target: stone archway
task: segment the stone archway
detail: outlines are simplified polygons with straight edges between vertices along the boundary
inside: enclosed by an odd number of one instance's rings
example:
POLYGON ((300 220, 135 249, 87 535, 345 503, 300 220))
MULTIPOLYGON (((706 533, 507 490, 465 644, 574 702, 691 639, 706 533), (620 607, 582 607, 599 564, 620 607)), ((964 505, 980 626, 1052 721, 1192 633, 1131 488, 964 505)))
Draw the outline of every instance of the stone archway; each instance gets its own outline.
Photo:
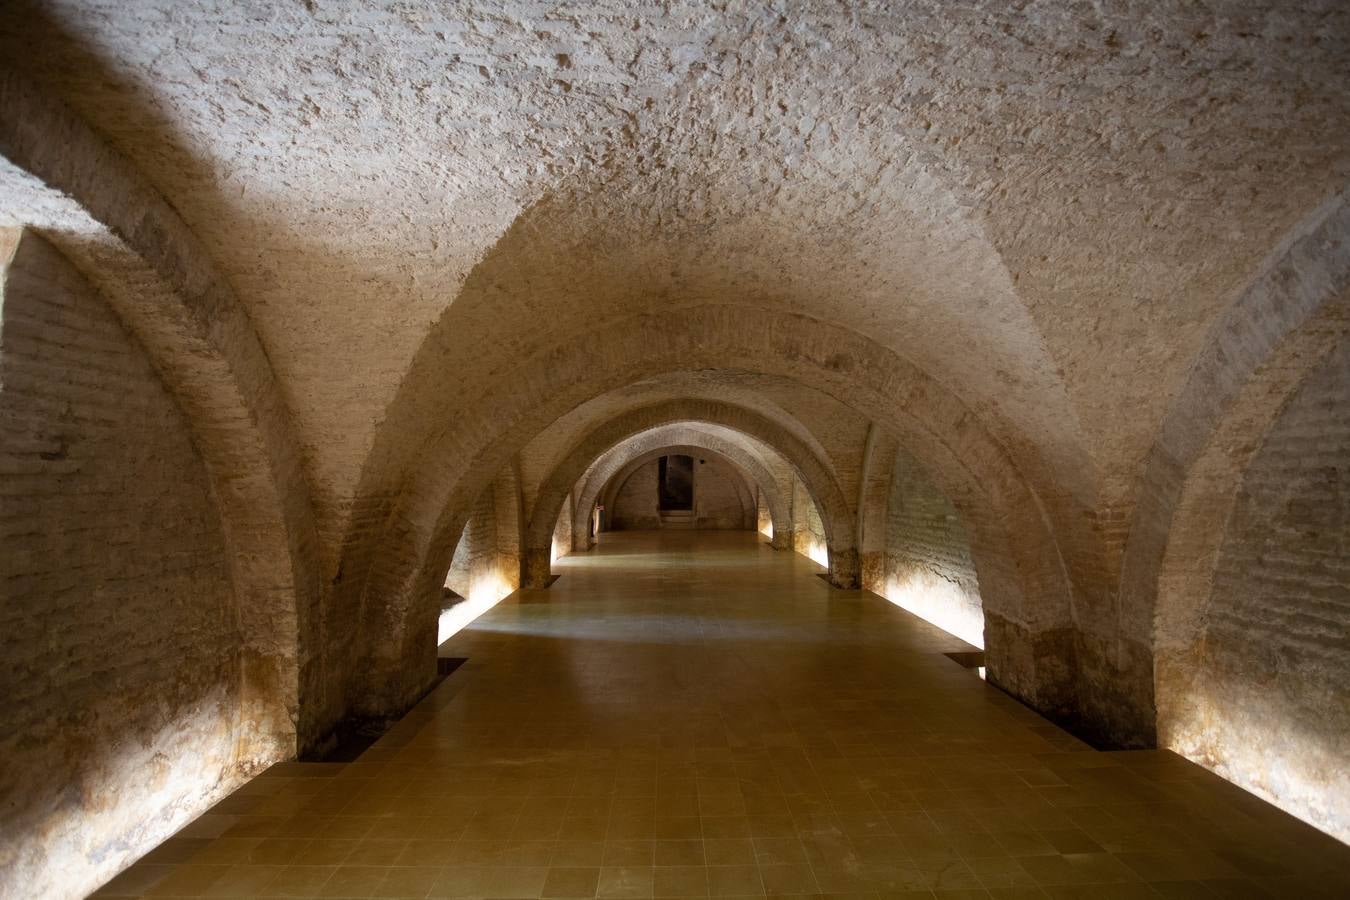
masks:
POLYGON ((267 764, 320 740, 342 714, 343 696, 328 686, 327 651, 317 637, 322 599, 320 544, 300 452, 270 363, 246 312, 187 224, 125 158, 51 97, 44 96, 13 71, 0 66, 0 188, 6 200, 0 216, 44 233, 106 300, 144 348, 187 417, 213 485, 223 527, 231 547, 231 576, 238 605, 245 681, 244 712, 257 731, 245 753, 255 766, 267 764))

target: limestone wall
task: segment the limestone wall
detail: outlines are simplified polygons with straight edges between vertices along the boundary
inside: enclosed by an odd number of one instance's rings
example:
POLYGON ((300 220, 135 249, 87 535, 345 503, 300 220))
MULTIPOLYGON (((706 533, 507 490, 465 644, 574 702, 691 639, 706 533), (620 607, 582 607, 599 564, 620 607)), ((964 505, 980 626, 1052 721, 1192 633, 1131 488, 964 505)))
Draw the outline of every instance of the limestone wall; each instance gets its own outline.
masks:
POLYGON ((137 343, 76 271, 52 248, 30 234, 23 238, 5 275, 0 333, 0 546, 0 810, 0 894, 9 897, 75 897, 90 891, 240 782, 235 753, 240 736, 240 640, 222 531, 206 474, 185 420, 137 343))

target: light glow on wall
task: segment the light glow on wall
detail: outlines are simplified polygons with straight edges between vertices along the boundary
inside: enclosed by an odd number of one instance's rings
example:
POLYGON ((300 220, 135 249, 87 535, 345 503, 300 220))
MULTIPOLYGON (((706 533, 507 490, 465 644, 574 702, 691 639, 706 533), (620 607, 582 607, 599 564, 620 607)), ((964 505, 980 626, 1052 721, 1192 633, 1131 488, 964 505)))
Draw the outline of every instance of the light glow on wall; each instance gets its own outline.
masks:
POLYGON ((463 601, 441 612, 438 624, 438 644, 443 643, 496 605, 513 591, 511 585, 497 572, 477 580, 470 589, 469 596, 463 601))
POLYGON ((817 538, 812 537, 809 542, 806 555, 810 559, 817 564, 828 568, 829 558, 828 549, 824 541, 817 538))
POLYGON ((925 569, 913 569, 903 577, 887 579, 883 596, 890 602, 980 649, 984 649, 984 620, 982 611, 960 587, 925 569))
POLYGON ((760 529, 760 533, 771 541, 772 541, 774 533, 773 525, 771 520, 768 520, 760 529))
POLYGON ((1215 690, 1208 673, 1188 684, 1159 685, 1185 694, 1165 698, 1159 717, 1159 744, 1343 842, 1350 842, 1350 809, 1344 802, 1350 795, 1350 771, 1345 768, 1342 747, 1328 747, 1320 736, 1307 734, 1280 706, 1276 698, 1251 690, 1235 695, 1232 690, 1215 690))
MULTIPOLYGON (((86 796, 101 798, 97 804, 61 804, 38 831, 23 836, 24 843, 10 846, 22 853, 40 853, 53 863, 44 869, 44 883, 0 883, 0 893, 11 886, 25 895, 63 900, 85 897, 177 832, 249 779, 243 769, 246 762, 261 768, 279 760, 273 751, 247 760, 239 757, 237 699, 220 687, 174 716, 153 734, 138 734, 118 744, 100 749, 77 786, 86 796)), ((182 836, 195 836, 190 829, 182 836)))

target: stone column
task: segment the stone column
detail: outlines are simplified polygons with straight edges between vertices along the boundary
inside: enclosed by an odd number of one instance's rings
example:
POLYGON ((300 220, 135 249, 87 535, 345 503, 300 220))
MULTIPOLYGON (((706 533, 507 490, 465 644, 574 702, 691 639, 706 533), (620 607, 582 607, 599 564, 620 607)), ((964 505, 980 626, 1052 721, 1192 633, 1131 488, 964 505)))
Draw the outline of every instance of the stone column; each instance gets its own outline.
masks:
POLYGON ((547 587, 551 580, 550 548, 530 548, 526 547, 521 558, 521 589, 542 589, 547 587))
POLYGON ((846 590, 856 590, 859 586, 859 558, 856 548, 849 547, 840 549, 830 548, 828 552, 829 558, 829 581, 834 587, 846 590))

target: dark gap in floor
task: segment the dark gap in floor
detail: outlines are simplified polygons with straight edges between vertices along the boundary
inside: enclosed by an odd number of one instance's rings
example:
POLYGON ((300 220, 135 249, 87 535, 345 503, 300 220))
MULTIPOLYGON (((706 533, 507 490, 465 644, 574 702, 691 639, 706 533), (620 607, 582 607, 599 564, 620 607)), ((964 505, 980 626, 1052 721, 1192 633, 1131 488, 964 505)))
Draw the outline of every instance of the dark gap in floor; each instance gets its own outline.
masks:
POLYGON ((944 655, 958 664, 966 668, 975 669, 985 665, 985 655, 984 651, 958 651, 944 653, 944 655))
POLYGON ((550 600, 538 592, 552 586, 561 576, 561 574, 552 574, 544 588, 534 591, 522 590, 514 594, 517 598, 517 602, 523 605, 535 603, 546 603, 550 600))
POLYGON ((467 658, 457 657, 438 657, 437 662, 437 668, 438 674, 442 679, 455 671, 462 665, 467 662, 467 658))
MULTIPOLYGON (((298 757, 298 762, 345 763, 353 762, 400 721, 401 718, 351 718, 339 723, 327 740, 309 752, 298 757)), ((466 662, 467 658, 447 657, 437 657, 437 676, 425 693, 433 691, 448 676, 466 662)))

